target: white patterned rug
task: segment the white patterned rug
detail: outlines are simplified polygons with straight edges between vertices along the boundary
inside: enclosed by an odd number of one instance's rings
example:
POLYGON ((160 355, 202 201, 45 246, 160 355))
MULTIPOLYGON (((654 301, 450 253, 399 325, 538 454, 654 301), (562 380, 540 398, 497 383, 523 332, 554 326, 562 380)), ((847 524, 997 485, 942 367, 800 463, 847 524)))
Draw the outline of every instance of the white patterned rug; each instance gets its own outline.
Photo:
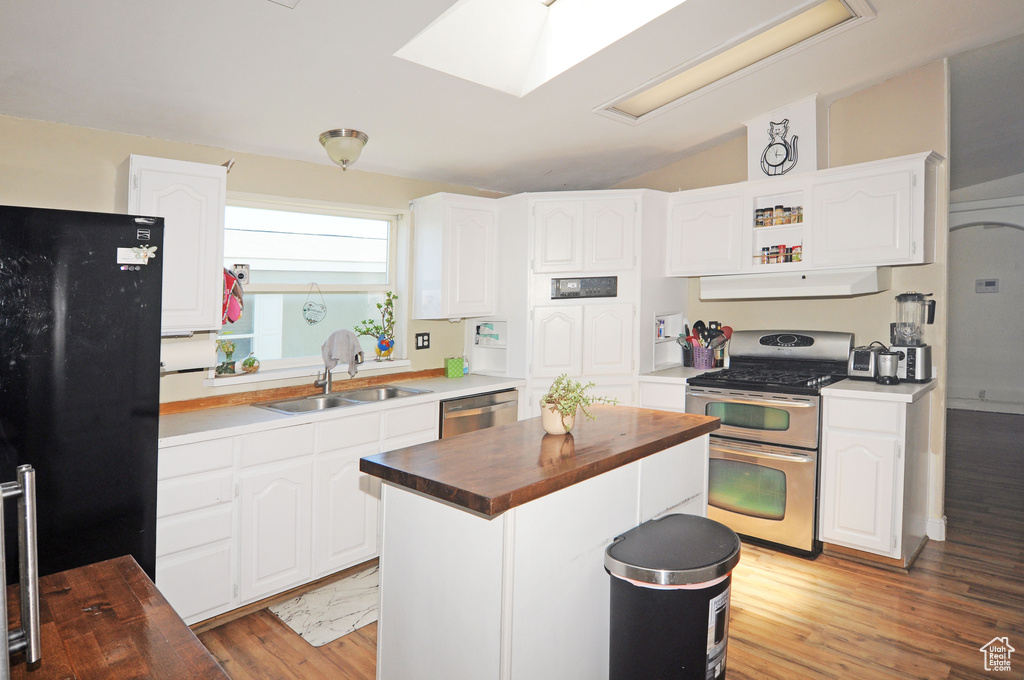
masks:
POLYGON ((269 608, 280 619, 313 646, 319 647, 377 620, 378 602, 378 568, 376 567, 349 576, 269 608))

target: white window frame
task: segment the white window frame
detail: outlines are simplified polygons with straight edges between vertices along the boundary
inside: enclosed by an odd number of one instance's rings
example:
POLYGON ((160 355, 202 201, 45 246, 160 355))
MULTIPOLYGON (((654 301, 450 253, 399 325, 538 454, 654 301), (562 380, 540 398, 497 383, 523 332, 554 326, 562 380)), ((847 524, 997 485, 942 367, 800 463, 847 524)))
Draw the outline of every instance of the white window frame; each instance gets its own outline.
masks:
MULTIPOLYGON (((399 296, 395 309, 395 336, 399 339, 396 358, 392 361, 376 362, 369 356, 359 368, 359 372, 374 372, 409 367, 408 350, 404 341, 407 335, 409 301, 410 225, 411 210, 407 209, 396 209, 240 192, 227 192, 227 205, 273 210, 287 210, 353 217, 362 217, 379 219, 390 218, 388 268, 387 284, 317 284, 319 292, 326 293, 375 292, 395 291, 399 296)), ((213 369, 208 370, 204 386, 220 386, 315 376, 324 369, 321 356, 278 359, 262 362, 259 372, 249 374, 243 373, 225 377, 216 375, 213 369)), ((310 284, 247 284, 243 286, 244 293, 308 293, 310 284)), ((348 367, 340 363, 332 372, 344 372, 348 367)))

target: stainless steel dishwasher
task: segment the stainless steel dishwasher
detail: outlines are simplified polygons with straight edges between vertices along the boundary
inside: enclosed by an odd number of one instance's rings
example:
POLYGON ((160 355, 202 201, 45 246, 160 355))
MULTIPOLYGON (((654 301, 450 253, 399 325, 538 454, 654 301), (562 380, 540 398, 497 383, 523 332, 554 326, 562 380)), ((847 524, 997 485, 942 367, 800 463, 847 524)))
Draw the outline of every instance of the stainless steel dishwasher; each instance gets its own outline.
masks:
POLYGON ((464 433, 500 425, 516 422, 518 411, 518 393, 516 389, 507 390, 441 401, 440 420, 440 438, 442 439, 464 433))

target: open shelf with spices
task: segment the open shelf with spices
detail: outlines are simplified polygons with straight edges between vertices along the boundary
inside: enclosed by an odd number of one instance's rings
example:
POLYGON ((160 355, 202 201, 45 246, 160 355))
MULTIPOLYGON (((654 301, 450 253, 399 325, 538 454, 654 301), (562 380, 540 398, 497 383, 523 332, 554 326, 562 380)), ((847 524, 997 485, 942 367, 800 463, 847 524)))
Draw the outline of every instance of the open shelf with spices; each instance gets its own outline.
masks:
POLYGON ((804 189, 800 188, 789 191, 755 194, 751 197, 752 223, 749 259, 752 270, 777 270, 781 268, 804 268, 803 248, 807 226, 805 208, 808 196, 804 189))

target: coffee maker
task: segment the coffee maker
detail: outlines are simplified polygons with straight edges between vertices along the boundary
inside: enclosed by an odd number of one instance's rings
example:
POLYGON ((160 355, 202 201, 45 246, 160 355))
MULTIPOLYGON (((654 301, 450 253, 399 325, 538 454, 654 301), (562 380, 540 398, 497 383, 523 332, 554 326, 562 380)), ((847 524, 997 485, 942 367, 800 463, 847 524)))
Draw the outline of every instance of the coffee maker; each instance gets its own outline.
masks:
POLYGON ((902 353, 903 359, 898 366, 897 377, 901 380, 912 382, 929 382, 932 377, 931 347, 923 342, 924 325, 934 323, 935 301, 926 299, 932 295, 913 292, 908 292, 896 296, 897 306, 897 321, 891 324, 891 343, 890 352, 902 353))

